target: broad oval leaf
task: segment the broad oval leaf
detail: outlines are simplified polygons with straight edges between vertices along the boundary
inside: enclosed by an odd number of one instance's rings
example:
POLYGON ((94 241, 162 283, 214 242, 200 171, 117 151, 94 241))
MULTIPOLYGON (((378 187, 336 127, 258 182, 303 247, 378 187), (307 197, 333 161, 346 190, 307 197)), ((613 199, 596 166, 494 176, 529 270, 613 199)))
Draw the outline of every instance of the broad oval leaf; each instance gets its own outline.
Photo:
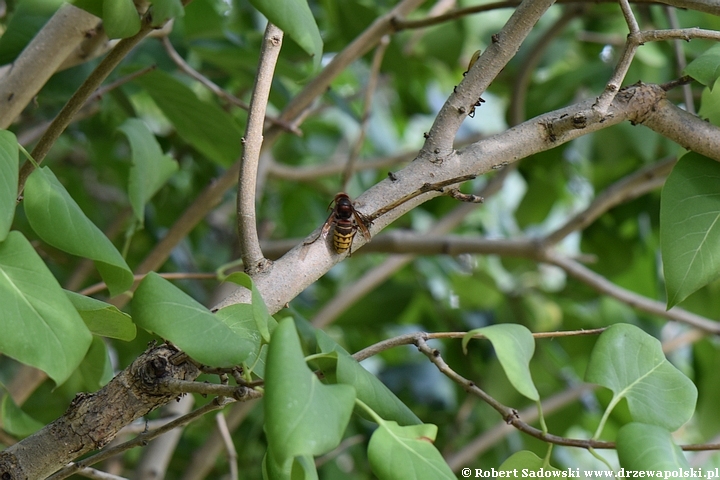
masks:
POLYGON ((613 405, 622 398, 626 398, 631 415, 635 421, 658 426, 674 431, 690 419, 693 414, 697 398, 697 389, 693 383, 664 357, 660 342, 637 327, 627 324, 617 324, 610 327, 600 335, 592 351, 586 374, 586 381, 608 387, 613 393, 613 405))
POLYGON ((25 237, 17 231, 11 231, 5 241, 0 244, 0 304, 2 308, 0 319, 0 352, 46 372, 58 385, 63 383, 82 361, 93 337, 79 315, 52 274, 25 237))
POLYGON ((676 471, 691 468, 680 447, 673 442, 671 433, 667 430, 658 426, 639 423, 629 423, 621 428, 617 435, 616 446, 620 464, 624 469, 637 471, 658 470, 667 470, 676 471))
POLYGON ((26 215, 33 230, 47 243, 66 252, 93 260, 100 274, 107 285, 112 297, 132 287, 133 275, 124 259, 109 239, 89 220, 49 168, 44 167, 35 170, 26 181, 24 205, 26 215))
POLYGON ((223 166, 229 166, 240 157, 241 145, 240 139, 243 133, 233 118, 227 113, 214 104, 204 102, 199 99, 191 89, 177 80, 169 74, 156 70, 140 77, 135 80, 148 92, 154 101, 172 123, 181 137, 200 152, 211 160, 223 166))
POLYGON ((684 70, 684 74, 691 76, 696 80, 712 89, 715 82, 720 76, 720 45, 714 45, 687 65, 684 70))
POLYGON ((720 276, 720 192, 717 187, 720 177, 720 163, 691 151, 680 159, 667 179, 661 195, 660 224, 660 239, 668 302, 668 308, 677 304, 694 292, 720 276))
POLYGON ((16 138, 14 134, 6 130, 0 130, 0 242, 4 240, 7 236, 13 221, 16 206, 18 179, 18 146, 16 138))
POLYGON ((104 30, 109 38, 125 38, 130 37, 139 32, 141 25, 139 14, 133 0, 103 0, 103 8, 102 17, 104 30))
POLYGON ((132 302, 133 317, 137 325, 172 342, 194 359, 205 364, 218 367, 229 367, 241 364, 253 349, 252 340, 240 336, 224 322, 199 303, 156 273, 152 272, 145 277, 136 290, 132 302))
POLYGON ((349 421, 355 403, 355 389, 347 385, 323 385, 317 377, 306 365, 298 336, 292 318, 287 318, 280 321, 273 333, 269 347, 265 377, 265 390, 264 403, 266 419, 265 428, 269 447, 273 457, 279 464, 284 465, 296 456, 324 454, 338 446, 349 421))
POLYGON ((430 424, 400 426, 394 421, 381 421, 378 428, 373 433, 368 446, 368 456, 373 472, 381 479, 420 480, 457 479, 433 443, 437 433, 437 426, 430 424))
POLYGON ((105 337, 114 338, 125 341, 131 341, 136 337, 137 329, 131 318, 128 314, 121 311, 115 306, 90 297, 66 290, 66 294, 82 318, 88 328, 93 334, 105 337))
POLYGON ((177 162, 170 156, 164 155, 156 139, 141 119, 132 118, 127 120, 119 127, 120 131, 126 135, 130 144, 132 155, 132 166, 129 173, 128 193, 133 212, 138 223, 142 226, 144 219, 144 208, 146 204, 178 168, 177 162))
POLYGON ((462 343, 464 349, 471 338, 477 334, 482 334, 492 343, 499 361, 509 380, 516 390, 526 397, 534 401, 539 401, 539 394, 532 379, 529 368, 529 363, 534 353, 535 345, 534 339, 530 331, 524 326, 517 324, 499 324, 470 331, 463 338, 462 343))
POLYGON ((271 23, 275 25, 296 42, 305 52, 314 57, 315 64, 319 65, 322 54, 323 42, 317 25, 308 4, 307 0, 250 0, 251 4, 261 12, 271 23))

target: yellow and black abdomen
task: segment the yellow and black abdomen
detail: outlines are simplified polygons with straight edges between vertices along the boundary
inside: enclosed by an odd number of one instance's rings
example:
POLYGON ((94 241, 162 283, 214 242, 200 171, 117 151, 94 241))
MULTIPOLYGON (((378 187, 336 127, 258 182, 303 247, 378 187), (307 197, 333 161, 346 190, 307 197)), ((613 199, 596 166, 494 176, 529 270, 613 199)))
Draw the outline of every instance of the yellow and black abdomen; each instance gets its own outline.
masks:
POLYGON ((347 222, 339 221, 335 225, 333 237, 333 245, 335 250, 339 255, 350 249, 352 242, 358 228, 350 221, 347 222))

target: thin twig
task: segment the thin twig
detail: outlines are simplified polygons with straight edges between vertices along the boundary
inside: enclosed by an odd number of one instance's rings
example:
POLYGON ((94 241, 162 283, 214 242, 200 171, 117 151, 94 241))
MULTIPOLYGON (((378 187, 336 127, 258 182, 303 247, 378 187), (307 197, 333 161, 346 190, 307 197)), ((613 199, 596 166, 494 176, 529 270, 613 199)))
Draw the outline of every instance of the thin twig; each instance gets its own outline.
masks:
MULTIPOLYGON (((619 60, 614 72, 605 89, 598 99, 594 107, 598 111, 602 114, 606 114, 610 105, 614 99, 621 86, 639 46, 651 41, 661 41, 681 39, 687 41, 694 38, 703 39, 720 40, 720 32, 696 28, 688 28, 686 29, 674 29, 639 31, 631 31, 628 36, 624 46, 619 60)), ((628 8, 628 12, 632 17, 632 13, 628 8)), ((633 17, 633 22, 637 25, 633 17)), ((624 8, 623 13, 626 13, 624 8)))
POLYGON ((186 424, 210 412, 224 408, 228 404, 233 402, 233 400, 227 399, 221 403, 213 401, 197 409, 192 412, 166 424, 155 430, 145 432, 140 434, 131 440, 103 450, 98 453, 83 460, 69 465, 63 468, 48 478, 48 480, 61 480, 75 473, 81 469, 99 462, 130 449, 139 446, 144 446, 151 440, 169 431, 186 424))
POLYGON ((526 120, 526 101, 528 88, 534 72, 543 55, 552 42, 567 26, 571 21, 579 16, 586 9, 586 5, 570 5, 564 9, 563 15, 554 22, 547 31, 543 32, 542 36, 533 44, 531 49, 520 64, 513 86, 511 97, 509 110, 510 126, 514 126, 526 120))
POLYGON ((542 261, 558 266, 564 270, 571 276, 584 283, 600 293, 610 296, 632 307, 645 312, 689 325, 709 333, 720 334, 720 323, 676 307, 668 310, 663 302, 652 300, 618 286, 596 273, 573 260, 553 252, 545 251, 542 261))
MULTIPOLYGON (((222 439, 218 430, 214 429, 206 440, 203 445, 193 451, 191 458, 182 476, 182 480, 200 480, 208 477, 210 470, 215 466, 215 460, 224 448, 224 444, 222 439)), ((258 401, 245 402, 237 403, 231 406, 226 413, 226 422, 230 431, 235 431, 241 424, 258 401)))
POLYGON ((216 384, 182 380, 176 379, 163 379, 159 384, 163 392, 176 393, 180 394, 187 393, 196 393, 204 396, 211 395, 226 397, 231 397, 238 401, 244 401, 259 397, 259 393, 245 386, 216 384))
MULTIPOLYGON (((426 356, 438 369, 442 373, 469 393, 478 397, 498 412, 506 423, 527 434, 546 442, 559 445, 570 446, 588 449, 592 448, 599 449, 616 449, 615 442, 567 438, 547 433, 531 426, 523 420, 518 411, 501 403, 478 387, 474 382, 465 378, 453 370, 442 358, 440 351, 427 345, 426 338, 418 337, 416 343, 418 350, 426 356)), ((713 443, 693 444, 680 446, 685 451, 720 450, 720 444, 713 443)))
MULTIPOLYGON (((468 332, 439 332, 435 333, 419 332, 412 332, 381 341, 353 354, 353 358, 359 362, 385 351, 398 346, 416 344, 418 340, 461 339, 465 337, 468 332)), ((531 334, 535 339, 558 338, 579 336, 598 335, 605 331, 606 327, 592 329, 584 329, 568 331, 538 332, 531 334)), ((482 334, 476 334, 471 338, 481 339, 488 338, 482 334)))
MULTIPOLYGON (((346 166, 339 160, 331 160, 319 165, 301 166, 290 165, 279 163, 271 159, 268 171, 268 175, 273 177, 296 182, 315 182, 318 178, 328 176, 341 174, 346 166)), ((417 155, 417 151, 409 151, 393 155, 355 163, 353 172, 368 170, 380 170, 408 163, 414 159, 417 155)), ((458 149, 486 138, 485 134, 474 134, 461 139, 454 145, 458 149)))
POLYGON ((473 382, 465 378, 453 370, 443 359, 439 351, 428 346, 424 340, 419 339, 416 345, 419 351, 425 355, 438 369, 442 373, 460 386, 469 393, 478 397, 499 413, 504 421, 519 430, 543 441, 560 445, 588 448, 608 449, 615 448, 614 442, 607 442, 603 441, 575 439, 549 434, 531 426, 520 419, 518 411, 501 403, 481 389, 473 382))
POLYGON ((395 20, 393 24, 397 31, 412 29, 424 28, 435 25, 462 18, 468 15, 499 9, 512 8, 519 6, 520 0, 510 0, 508 1, 501 1, 492 3, 457 9, 441 15, 432 15, 422 19, 416 20, 395 20))
POLYGON ((628 26, 629 32, 632 36, 640 31, 639 26, 635 17, 633 13, 628 0, 618 0, 624 17, 628 26))
MULTIPOLYGON (((672 42, 676 60, 677 74, 681 75, 687 65, 687 62, 683 45, 681 40, 677 39, 672 42)), ((685 108, 689 113, 696 114, 696 110, 692 93, 692 89, 689 85, 685 84, 682 88, 685 108)), ((666 5, 664 9, 669 23, 672 29, 679 29, 680 25, 675 8, 666 5)))
POLYGON ((367 129, 369 122, 373 96, 377 86, 377 82, 382 61, 390 41, 389 35, 385 35, 381 39, 377 47, 373 56, 364 98, 362 110, 359 134, 351 150, 343 172, 342 181, 342 191, 346 191, 350 179, 355 169, 355 164, 363 145, 367 129))
MULTIPOLYGON (((195 279, 217 279, 217 274, 213 273, 205 273, 173 272, 171 273, 159 273, 160 277, 170 280, 195 279)), ((107 289, 107 285, 103 282, 99 282, 84 289, 78 292, 80 294, 90 296, 106 289, 107 289)), ((138 274, 134 275, 134 283, 136 284, 143 280, 148 273, 138 274)))
POLYGON ((428 192, 437 191, 443 192, 443 188, 449 186, 472 180, 478 176, 471 174, 433 183, 426 183, 416 190, 387 205, 384 206, 371 214, 366 214, 366 216, 371 222, 416 197, 428 192))
MULTIPOLYGON (((487 450, 498 444, 499 441, 515 430, 504 421, 500 421, 493 427, 483 432, 473 440, 467 443, 458 451, 446 457, 446 461, 452 470, 456 471, 469 464, 487 450)), ((588 384, 580 384, 542 400, 542 410, 544 414, 548 415, 571 403, 592 391, 596 386, 588 384)), ((539 417, 537 405, 531 405, 518 411, 518 416, 528 423, 536 421, 539 417)))
POLYGON ((216 413, 216 422, 227 453, 230 472, 230 480, 238 480, 237 452, 233 443, 227 423, 222 412, 216 413))
MULTIPOLYGON (((135 478, 140 479, 158 479, 165 478, 173 457, 176 451, 183 432, 183 428, 177 428, 162 435, 151 441, 145 449, 141 452, 140 458, 134 468, 135 478)), ((186 395, 179 398, 175 401, 162 406, 159 413, 162 417, 167 416, 177 418, 183 415, 190 413, 195 402, 195 397, 191 395, 186 395)))
POLYGON ((619 0, 620 7, 629 29, 629 33, 621 54, 620 59, 611 78, 608 82, 604 91, 598 99, 597 104, 597 109, 602 115, 606 115, 609 107, 618 92, 627 73, 637 50, 641 42, 636 40, 640 32, 639 26, 630 6, 628 0, 619 0))
POLYGON ((88 467, 85 467, 78 471, 77 475, 87 478, 98 480, 129 480, 125 477, 119 476, 88 467))
POLYGON ((129 74, 119 78, 99 88, 90 96, 86 102, 86 106, 89 102, 100 100, 105 95, 111 91, 136 79, 156 69, 158 65, 151 65, 135 71, 129 74))
POLYGON ((547 246, 556 244, 573 232, 585 228, 610 209, 620 204, 643 195, 660 187, 664 184, 666 178, 677 161, 676 157, 669 157, 649 166, 640 169, 614 183, 595 198, 589 206, 568 220, 560 227, 543 239, 543 244, 547 246))
POLYGON ((243 150, 238 183, 237 209, 239 240, 243 261, 246 271, 251 273, 264 271, 269 265, 269 261, 264 258, 259 242, 256 219, 256 184, 263 139, 264 120, 274 71, 282 44, 283 32, 273 24, 268 23, 263 41, 248 117, 248 121, 245 136, 243 140, 243 150))
MULTIPOLYGON (((49 126, 33 150, 31 154, 37 164, 41 163, 55 142, 70 123, 75 115, 108 76, 125 57, 153 28, 150 15, 146 15, 142 20, 140 31, 136 34, 119 42, 98 65, 67 102, 49 126)), ((34 165, 27 160, 21 168, 19 178, 18 194, 22 193, 27 178, 34 169, 34 165)))
MULTIPOLYGON (((247 103, 233 95, 213 82, 212 81, 189 65, 175 49, 167 36, 161 38, 161 40, 166 52, 171 59, 178 67, 183 72, 200 83, 220 98, 228 103, 247 111, 250 107, 247 103)), ((302 132, 296 127, 286 122, 269 115, 264 118, 269 122, 274 124, 286 131, 296 135, 301 136, 302 132)))

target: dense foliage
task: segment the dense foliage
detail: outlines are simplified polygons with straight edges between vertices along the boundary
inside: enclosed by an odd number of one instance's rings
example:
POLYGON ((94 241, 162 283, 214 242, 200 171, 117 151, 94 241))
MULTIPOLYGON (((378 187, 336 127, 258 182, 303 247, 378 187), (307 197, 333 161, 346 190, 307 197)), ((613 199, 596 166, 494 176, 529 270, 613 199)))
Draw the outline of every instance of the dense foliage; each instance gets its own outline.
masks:
POLYGON ((720 271, 720 147, 720 49, 720 7, 697 2, 581 2, 498 2, 193 0, 74 2, 19 0, 0 3, 0 149, 0 443, 7 452, 92 397, 79 392, 98 392, 158 341, 183 351, 200 376, 163 384, 163 394, 185 399, 161 407, 119 432, 118 442, 198 408, 223 413, 193 417, 167 447, 129 448, 94 468, 133 478, 219 478, 229 472, 242 478, 453 478, 473 469, 670 470, 720 467, 720 456, 712 453, 718 434, 720 271), (352 256, 335 252, 339 216, 327 207, 340 190, 355 200, 352 256), (654 98, 650 110, 637 103, 642 95, 654 98))

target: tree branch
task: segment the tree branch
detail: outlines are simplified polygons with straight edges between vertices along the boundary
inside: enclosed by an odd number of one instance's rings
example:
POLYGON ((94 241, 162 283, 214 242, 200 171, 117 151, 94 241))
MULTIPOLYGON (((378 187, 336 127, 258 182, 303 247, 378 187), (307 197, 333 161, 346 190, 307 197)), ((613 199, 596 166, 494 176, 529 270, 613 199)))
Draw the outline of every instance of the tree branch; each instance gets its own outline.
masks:
MULTIPOLYGON (((720 129, 684 112, 666 100, 664 91, 656 85, 637 84, 624 88, 616 97, 609 109, 610 117, 602 117, 594 111, 592 99, 536 117, 506 131, 475 143, 459 151, 452 151, 440 162, 424 161, 419 158, 395 174, 396 180, 387 179, 377 184, 357 199, 358 209, 369 215, 415 192, 431 177, 437 183, 466 175, 481 175, 519 160, 537 152, 544 151, 579 137, 628 120, 635 124, 642 123, 661 133, 666 132, 670 138, 677 138, 687 147, 720 161, 720 129), (680 139, 677 131, 686 132, 688 138, 680 139), (675 123, 678 119, 684 123, 678 127, 675 123)), ((254 280, 271 312, 276 312, 326 272, 341 259, 320 242, 310 245, 299 244, 274 264, 272 270, 257 276, 254 280)), ((375 220, 370 229, 375 234, 418 205, 440 194, 440 192, 430 191, 417 196, 375 220)), ((220 302, 216 309, 236 303, 247 303, 250 297, 242 290, 238 290, 220 302)), ((364 239, 356 236, 354 250, 366 243, 364 239)), ((319 234, 316 230, 304 241, 311 241, 319 234)))
POLYGON ((233 401, 227 399, 220 401, 216 398, 211 402, 203 406, 152 431, 146 431, 140 434, 131 440, 106 449, 77 463, 72 463, 63 468, 47 479, 50 480, 60 480, 66 478, 81 469, 112 457, 122 452, 138 446, 144 446, 151 440, 174 429, 184 425, 210 412, 218 410, 223 408, 233 401))
POLYGON ((73 5, 65 4, 60 8, 35 36, 17 58, 8 72, 0 82, 0 128, 6 129, 22 111, 68 56, 87 38, 95 35, 95 30, 100 22, 99 18, 73 5))
POLYGON ((491 83, 518 51, 522 43, 544 12, 553 4, 555 0, 543 0, 529 1, 525 0, 516 9, 501 31, 493 36, 493 40, 470 69, 440 110, 428 134, 417 160, 437 162, 450 157, 453 153, 453 144, 452 140, 465 118, 491 83))
POLYGON ((248 117, 248 121, 245 136, 243 140, 243 150, 239 175, 237 201, 238 231, 242 258, 246 272, 252 274, 259 271, 263 271, 269 266, 269 262, 263 255, 260 247, 256 219, 256 183, 263 140, 263 132, 265 120, 265 115, 274 71, 282 44, 283 32, 273 24, 268 23, 263 41, 248 117))
POLYGON ((191 380, 201 373, 193 363, 185 362, 175 365, 172 360, 179 350, 167 345, 150 348, 100 390, 93 394, 78 394, 64 415, 24 440, 0 452, 0 476, 13 479, 34 478, 45 478, 75 458, 105 445, 127 424, 177 397, 176 393, 167 393, 161 389, 162 381, 169 378, 191 380))

